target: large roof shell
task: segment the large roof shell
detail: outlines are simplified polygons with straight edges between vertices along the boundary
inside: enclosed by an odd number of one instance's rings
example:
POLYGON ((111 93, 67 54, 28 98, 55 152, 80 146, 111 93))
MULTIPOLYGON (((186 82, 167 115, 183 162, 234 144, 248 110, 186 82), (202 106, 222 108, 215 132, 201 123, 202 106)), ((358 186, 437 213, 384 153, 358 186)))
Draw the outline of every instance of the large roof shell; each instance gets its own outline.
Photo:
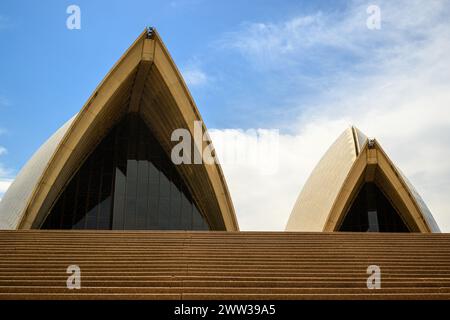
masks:
POLYGON ((426 204, 412 185, 401 172, 392 162, 376 140, 372 140, 370 145, 367 137, 361 131, 354 127, 350 127, 341 134, 324 155, 312 172, 298 197, 290 216, 286 227, 286 231, 306 231, 310 232, 333 231, 337 230, 354 198, 359 189, 365 181, 374 181, 382 187, 384 192, 389 195, 411 230, 418 232, 441 232, 426 204))
MULTIPOLYGON (((78 114, 57 131, 33 156, 20 172, 0 202, 0 229, 26 229, 39 228, 59 195, 83 162, 106 134, 126 113, 135 112, 139 113, 169 156, 172 146, 171 135, 174 129, 185 128, 194 136, 194 121, 203 121, 181 75, 158 34, 154 29, 147 29, 137 39, 113 67, 96 89, 78 114)), ((220 165, 204 163, 200 165, 181 164, 177 167, 199 208, 213 229, 235 231, 239 229, 230 195, 220 165)), ((197 150, 206 146, 206 141, 203 146, 195 146, 197 150)))

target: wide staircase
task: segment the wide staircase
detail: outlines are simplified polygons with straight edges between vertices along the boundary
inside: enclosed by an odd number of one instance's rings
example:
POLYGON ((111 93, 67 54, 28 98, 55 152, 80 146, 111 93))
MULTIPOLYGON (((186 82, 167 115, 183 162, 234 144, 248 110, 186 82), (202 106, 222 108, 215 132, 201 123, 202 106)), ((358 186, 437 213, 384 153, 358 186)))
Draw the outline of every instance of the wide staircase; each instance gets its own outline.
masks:
POLYGON ((267 232, 186 232, 49 231, 34 230, 30 231, 0 231, 0 299, 446 299, 450 298, 450 234, 312 233, 267 232), (367 267, 375 264, 381 268, 381 289, 367 289, 367 267), (72 264, 81 268, 81 289, 68 289, 66 282, 69 276, 66 268, 72 264))

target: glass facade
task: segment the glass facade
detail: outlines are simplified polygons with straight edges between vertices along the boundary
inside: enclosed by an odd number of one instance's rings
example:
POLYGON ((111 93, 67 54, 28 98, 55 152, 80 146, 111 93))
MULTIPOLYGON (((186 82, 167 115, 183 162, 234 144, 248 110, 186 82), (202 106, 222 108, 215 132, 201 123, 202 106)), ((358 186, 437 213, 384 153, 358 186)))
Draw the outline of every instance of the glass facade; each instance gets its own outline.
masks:
POLYGON ((409 232, 409 229, 402 219, 400 215, 376 184, 372 183, 365 183, 347 213, 342 224, 338 231, 370 232, 409 232))
POLYGON ((62 192, 43 224, 41 229, 103 229, 126 230, 210 230, 209 225, 196 206, 185 184, 170 159, 165 153, 144 122, 137 114, 128 114, 119 124, 115 126, 90 155, 62 192))

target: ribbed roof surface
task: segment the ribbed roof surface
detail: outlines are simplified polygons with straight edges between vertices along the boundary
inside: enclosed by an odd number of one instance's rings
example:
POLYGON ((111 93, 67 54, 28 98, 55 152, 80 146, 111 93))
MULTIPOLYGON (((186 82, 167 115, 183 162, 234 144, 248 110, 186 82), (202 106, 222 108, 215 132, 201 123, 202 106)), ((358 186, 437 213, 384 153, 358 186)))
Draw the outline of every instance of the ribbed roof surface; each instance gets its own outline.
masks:
POLYGON ((0 229, 16 229, 24 213, 25 208, 32 195, 33 190, 41 177, 56 149, 73 121, 75 117, 73 117, 60 128, 40 147, 20 171, 0 202, 0 229))
POLYGON ((271 232, 126 232, 99 231, 87 232, 37 231, 0 231, 0 298, 87 299, 162 299, 318 299, 347 299, 450 298, 450 234, 303 233, 271 232), (81 290, 68 290, 66 286, 66 268, 73 264, 81 266, 81 290), (369 290, 366 285, 368 265, 377 264, 381 269, 381 290, 369 290))
POLYGON ((356 158, 368 138, 354 127, 348 127, 336 140, 321 159, 310 175, 297 199, 286 227, 287 231, 297 231, 318 232, 322 231, 333 204, 356 158))

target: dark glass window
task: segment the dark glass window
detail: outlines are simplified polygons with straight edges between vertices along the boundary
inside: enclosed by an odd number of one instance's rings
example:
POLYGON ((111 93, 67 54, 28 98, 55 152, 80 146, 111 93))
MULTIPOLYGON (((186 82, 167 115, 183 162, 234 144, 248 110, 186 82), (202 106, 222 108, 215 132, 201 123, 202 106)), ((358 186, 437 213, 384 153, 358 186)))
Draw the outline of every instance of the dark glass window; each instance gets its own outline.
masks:
POLYGON ((89 156, 71 180, 54 205, 41 229, 104 229, 127 230, 208 230, 209 226, 195 204, 185 184, 174 165, 153 136, 144 122, 137 114, 129 114, 117 125, 109 133, 89 156))
POLYGON ((376 184, 372 183, 365 183, 361 189, 346 215, 339 231, 370 232, 409 232, 409 229, 402 219, 400 215, 376 184))

